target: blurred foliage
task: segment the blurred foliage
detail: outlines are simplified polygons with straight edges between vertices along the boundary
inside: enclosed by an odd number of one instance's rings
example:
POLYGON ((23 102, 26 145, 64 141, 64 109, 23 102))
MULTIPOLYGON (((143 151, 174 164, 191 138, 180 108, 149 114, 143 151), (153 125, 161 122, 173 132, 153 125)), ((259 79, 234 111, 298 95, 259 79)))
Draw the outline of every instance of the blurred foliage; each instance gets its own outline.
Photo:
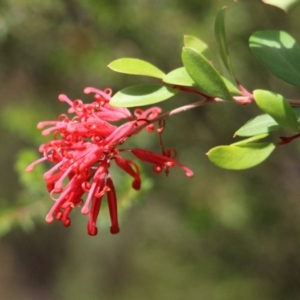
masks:
MULTIPOLYGON (((145 172, 153 182, 145 180, 145 186, 153 190, 138 196, 143 198, 124 215, 120 233, 116 236, 110 235, 105 224, 97 237, 92 238, 86 235, 86 218, 78 213, 74 213, 72 226, 67 229, 55 223, 48 226, 43 220, 52 203, 45 191, 41 175, 47 166, 41 166, 32 173, 24 174, 25 165, 37 157, 37 146, 46 140, 34 126, 39 120, 56 118, 57 114, 65 111, 66 106, 56 100, 59 93, 66 93, 72 98, 81 98, 83 88, 90 85, 99 88, 112 87, 115 91, 135 82, 136 78, 111 72, 105 66, 113 60, 122 57, 139 57, 161 67, 166 71, 179 67, 184 34, 199 36, 214 49, 213 26, 215 15, 224 4, 230 5, 226 17, 229 48, 237 76, 249 90, 256 88, 271 89, 290 98, 299 98, 299 90, 276 79, 255 60, 247 46, 249 37, 255 30, 280 29, 288 31, 299 41, 299 8, 294 9, 289 15, 274 7, 263 4, 259 1, 189 0, 141 0, 137 1, 71 0, 3 0, 0 4, 0 27, 1 155, 0 234, 6 233, 1 242, 0 299, 7 299, 111 299, 206 299, 219 300, 250 299, 295 300, 300 298, 299 271, 300 234, 299 177, 299 151, 297 143, 282 147, 264 164, 251 170, 235 172, 217 169, 208 162, 203 153, 217 144, 230 144, 234 131, 258 111, 255 107, 241 107, 234 104, 214 105, 188 112, 169 119, 164 133, 165 145, 177 148, 180 161, 193 168, 196 177, 188 180, 180 170, 172 170, 168 177, 154 175, 146 165, 145 172)), ((126 196, 128 176, 117 175, 116 189, 126 207, 126 200, 137 195, 126 196)), ((178 96, 162 104, 164 111, 196 99, 178 96)), ((136 138, 133 143, 156 149, 157 141, 146 136, 140 140, 136 138)), ((100 219, 106 214, 101 212, 100 219)))

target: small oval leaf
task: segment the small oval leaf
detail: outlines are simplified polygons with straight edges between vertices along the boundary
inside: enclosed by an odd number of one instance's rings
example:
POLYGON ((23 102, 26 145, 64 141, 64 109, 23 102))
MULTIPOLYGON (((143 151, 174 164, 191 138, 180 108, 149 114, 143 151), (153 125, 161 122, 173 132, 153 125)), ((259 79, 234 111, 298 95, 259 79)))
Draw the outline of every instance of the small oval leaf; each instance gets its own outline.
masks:
POLYGON ((119 91, 111 98, 110 103, 112 106, 121 107, 129 107, 142 106, 156 103, 161 102, 175 95, 178 91, 178 90, 166 87, 160 85, 150 84, 140 84, 138 85, 131 86, 119 91))
POLYGON ((232 145, 226 146, 219 146, 212 149, 207 153, 207 155, 210 161, 219 167, 227 169, 236 170, 240 170, 250 168, 255 166, 259 164, 265 160, 274 150, 276 146, 272 143, 251 143, 246 145, 236 146, 232 145))
POLYGON ((295 86, 300 87, 300 49, 293 38, 287 33, 283 31, 271 30, 265 31, 259 31, 255 33, 250 37, 249 41, 249 45, 253 53, 260 62, 271 72, 276 76, 281 79, 295 86))
POLYGON ((208 45, 199 39, 195 37, 186 35, 184 37, 184 43, 185 47, 187 47, 193 49, 197 52, 203 54, 208 50, 208 45))
POLYGON ((114 71, 127 74, 134 75, 148 76, 158 78, 162 79, 165 74, 165 73, 150 63, 143 60, 132 58, 122 58, 114 61, 109 64, 108 67, 114 71))
POLYGON ((194 80, 198 87, 200 87, 204 92, 210 96, 220 98, 226 100, 232 100, 232 97, 220 75, 218 72, 210 63, 205 57, 194 50, 193 49, 184 47, 182 53, 182 58, 183 64, 191 78, 194 80))
POLYGON ((255 90, 253 93, 255 101, 260 108, 261 109, 268 114, 283 128, 290 131, 299 132, 299 127, 297 121, 296 116, 292 108, 285 98, 281 95, 265 90, 255 90))
POLYGON ((193 80, 189 75, 184 67, 181 67, 174 70, 173 70, 163 77, 163 81, 169 84, 171 84, 183 86, 195 86, 195 82, 193 80))
POLYGON ((230 58, 226 39, 225 26, 225 11, 226 7, 223 7, 218 13, 215 20, 215 35, 221 59, 222 59, 223 63, 230 74, 235 78, 230 58))
MULTIPOLYGON (((281 130, 282 128, 270 115, 266 114, 262 114, 257 116, 246 123, 239 129, 235 132, 234 136, 238 136, 245 137, 257 135, 265 133, 268 133, 281 130)), ((298 125, 300 124, 300 107, 292 107, 297 119, 298 125)))
POLYGON ((246 137, 260 134, 267 133, 280 130, 281 128, 278 124, 270 115, 266 114, 262 114, 250 120, 239 129, 235 132, 234 136, 239 136, 246 137))

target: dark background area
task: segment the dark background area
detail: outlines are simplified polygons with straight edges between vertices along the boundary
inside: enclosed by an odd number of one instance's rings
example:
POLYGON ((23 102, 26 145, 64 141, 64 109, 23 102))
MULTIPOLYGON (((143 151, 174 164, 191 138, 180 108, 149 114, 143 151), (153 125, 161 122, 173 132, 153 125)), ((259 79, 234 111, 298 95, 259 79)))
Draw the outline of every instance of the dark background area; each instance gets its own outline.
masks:
MULTIPOLYGON (((71 227, 66 229, 60 223, 46 224, 44 218, 52 203, 45 190, 42 178, 43 168, 38 168, 31 174, 24 174, 25 166, 37 157, 37 146, 45 141, 36 128, 37 121, 56 118, 59 113, 65 112, 66 105, 57 101, 57 95, 61 93, 87 101, 91 100, 81 92, 87 85, 103 89, 109 86, 115 91, 134 83, 144 82, 148 79, 114 73, 105 67, 112 60, 123 57, 137 57, 151 62, 167 72, 181 65, 180 55, 184 34, 197 36, 210 45, 212 51, 217 52, 213 34, 214 18, 221 7, 227 4, 226 24, 229 47, 237 77, 250 90, 257 88, 271 89, 293 99, 299 99, 299 90, 275 78, 257 62, 248 47, 248 38, 255 30, 284 29, 300 41, 300 7, 287 14, 274 7, 263 5, 260 1, 182 0, 116 0, 112 1, 96 0, 1 0, 0 5, 0 79, 1 137, 0 160, 0 231, 2 238, 0 245, 0 298, 29 300, 140 299, 279 300, 300 300, 300 261, 299 142, 279 148, 266 162, 252 169, 236 172, 219 169, 210 163, 204 155, 212 146, 232 143, 233 133, 260 110, 253 106, 242 107, 232 103, 211 105, 174 116, 168 120, 164 136, 166 145, 177 148, 180 161, 193 169, 195 176, 189 180, 181 170, 172 169, 168 177, 153 174, 149 165, 144 168, 144 185, 149 188, 140 195, 130 196, 128 205, 123 205, 121 232, 117 235, 110 235, 105 216, 100 216, 99 236, 91 237, 86 234, 86 217, 77 212, 73 214, 71 227)), ((164 111, 198 100, 193 96, 179 95, 161 104, 164 111)), ((157 141, 154 136, 132 142, 157 150, 157 141)), ((130 183, 123 175, 117 178, 116 191, 128 190, 130 183)))

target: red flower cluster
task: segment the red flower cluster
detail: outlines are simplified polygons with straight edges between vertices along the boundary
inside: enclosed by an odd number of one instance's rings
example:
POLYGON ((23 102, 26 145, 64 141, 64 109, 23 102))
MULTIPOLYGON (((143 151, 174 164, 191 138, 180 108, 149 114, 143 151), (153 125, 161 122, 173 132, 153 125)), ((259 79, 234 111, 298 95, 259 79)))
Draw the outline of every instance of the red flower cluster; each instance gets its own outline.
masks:
POLYGON ((157 154, 140 148, 128 149, 121 149, 120 146, 132 135, 137 134, 145 128, 149 133, 154 131, 154 123, 161 112, 161 108, 153 107, 145 110, 135 109, 133 116, 127 108, 116 108, 109 104, 112 92, 109 88, 103 91, 93 88, 85 88, 84 93, 89 94, 94 93, 94 102, 85 105, 81 100, 71 100, 65 95, 59 95, 59 100, 70 105, 68 114, 76 114, 72 118, 65 114, 60 115, 57 121, 45 121, 38 124, 39 129, 47 128, 42 131, 42 135, 53 133, 53 140, 41 145, 39 150, 44 156, 27 167, 26 171, 32 171, 35 165, 44 161, 54 162, 55 166, 45 173, 43 177, 51 197, 55 202, 46 217, 46 221, 50 223, 55 219, 60 220, 64 226, 69 226, 71 222, 69 215, 73 208, 77 206, 81 207, 81 213, 89 215, 87 231, 91 235, 97 235, 96 224, 103 196, 107 195, 111 224, 110 233, 119 233, 119 228, 117 210, 117 200, 114 185, 109 172, 110 162, 114 161, 117 166, 133 177, 132 186, 135 190, 140 190, 141 182, 139 169, 136 163, 121 156, 122 152, 130 152, 140 160, 153 164, 155 172, 168 171, 168 169, 176 165, 182 168, 188 177, 194 176, 192 171, 171 157, 173 151, 167 150, 162 154, 157 154), (123 119, 127 121, 118 127, 111 122, 119 121, 123 119))

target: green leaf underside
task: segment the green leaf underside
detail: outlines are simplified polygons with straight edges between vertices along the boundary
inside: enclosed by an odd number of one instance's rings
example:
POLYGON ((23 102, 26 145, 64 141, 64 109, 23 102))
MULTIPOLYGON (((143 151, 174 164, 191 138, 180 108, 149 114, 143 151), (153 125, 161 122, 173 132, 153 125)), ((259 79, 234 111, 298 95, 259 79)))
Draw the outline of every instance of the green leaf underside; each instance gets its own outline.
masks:
POLYGON ((254 142, 265 138, 269 136, 269 134, 267 133, 262 134, 256 135, 246 139, 239 141, 235 143, 231 144, 231 146, 238 146, 248 144, 252 142, 254 142))
POLYGON ((259 31, 255 33, 250 37, 249 41, 249 45, 252 51, 258 60, 276 76, 281 79, 295 86, 300 87, 300 49, 293 38, 287 33, 283 31, 269 30, 265 31, 259 31))
POLYGON ((163 81, 169 84, 179 85, 184 86, 189 86, 191 87, 196 85, 192 78, 189 75, 184 67, 180 67, 172 71, 163 77, 163 81))
POLYGON ((219 49, 220 56, 225 66, 229 73, 233 75, 233 71, 230 58, 226 39, 225 26, 225 11, 226 7, 223 7, 218 13, 215 20, 215 35, 218 46, 218 51, 219 49))
POLYGON ((287 12, 289 11, 295 7, 300 4, 300 0, 266 0, 262 0, 264 3, 272 5, 277 7, 287 12))
POLYGON ((112 106, 121 107, 131 107, 148 105, 164 101, 173 96, 179 91, 177 90, 159 85, 151 84, 140 84, 138 85, 130 86, 118 92, 111 98, 110 103, 112 106))
POLYGON ((143 60, 132 58, 122 58, 114 61, 109 64, 108 67, 114 71, 127 74, 134 75, 146 76, 153 77, 161 79, 165 76, 165 73, 150 63, 143 60))
POLYGON ((256 102, 260 109, 261 109, 268 114, 283 128, 291 131, 298 132, 299 128, 296 116, 292 108, 285 98, 281 95, 265 90, 255 90, 253 93, 256 102))
POLYGON ((204 55, 207 52, 208 48, 207 44, 202 41, 199 39, 192 36, 189 36, 185 35, 184 38, 184 43, 185 47, 190 48, 194 50, 199 53, 204 55))
MULTIPOLYGON (((266 114, 262 114, 252 119, 247 122, 239 129, 235 132, 234 136, 238 136, 245 137, 257 135, 265 133, 268 133, 281 130, 282 128, 270 115, 266 114)), ((293 110, 296 116, 298 124, 300 124, 300 107, 292 107, 293 110)))
POLYGON ((265 160, 272 153, 276 146, 272 143, 251 143, 244 145, 236 146, 232 145, 226 146, 219 146, 212 149, 207 153, 207 155, 210 161, 219 167, 226 169, 236 170, 240 170, 250 168, 255 166, 259 164, 265 160))
POLYGON ((205 57, 194 50, 193 49, 184 47, 182 53, 182 58, 183 64, 191 78, 195 81, 196 85, 201 88, 204 92, 210 96, 220 98, 226 100, 232 100, 232 97, 227 88, 224 82, 218 72, 210 63, 205 57))

